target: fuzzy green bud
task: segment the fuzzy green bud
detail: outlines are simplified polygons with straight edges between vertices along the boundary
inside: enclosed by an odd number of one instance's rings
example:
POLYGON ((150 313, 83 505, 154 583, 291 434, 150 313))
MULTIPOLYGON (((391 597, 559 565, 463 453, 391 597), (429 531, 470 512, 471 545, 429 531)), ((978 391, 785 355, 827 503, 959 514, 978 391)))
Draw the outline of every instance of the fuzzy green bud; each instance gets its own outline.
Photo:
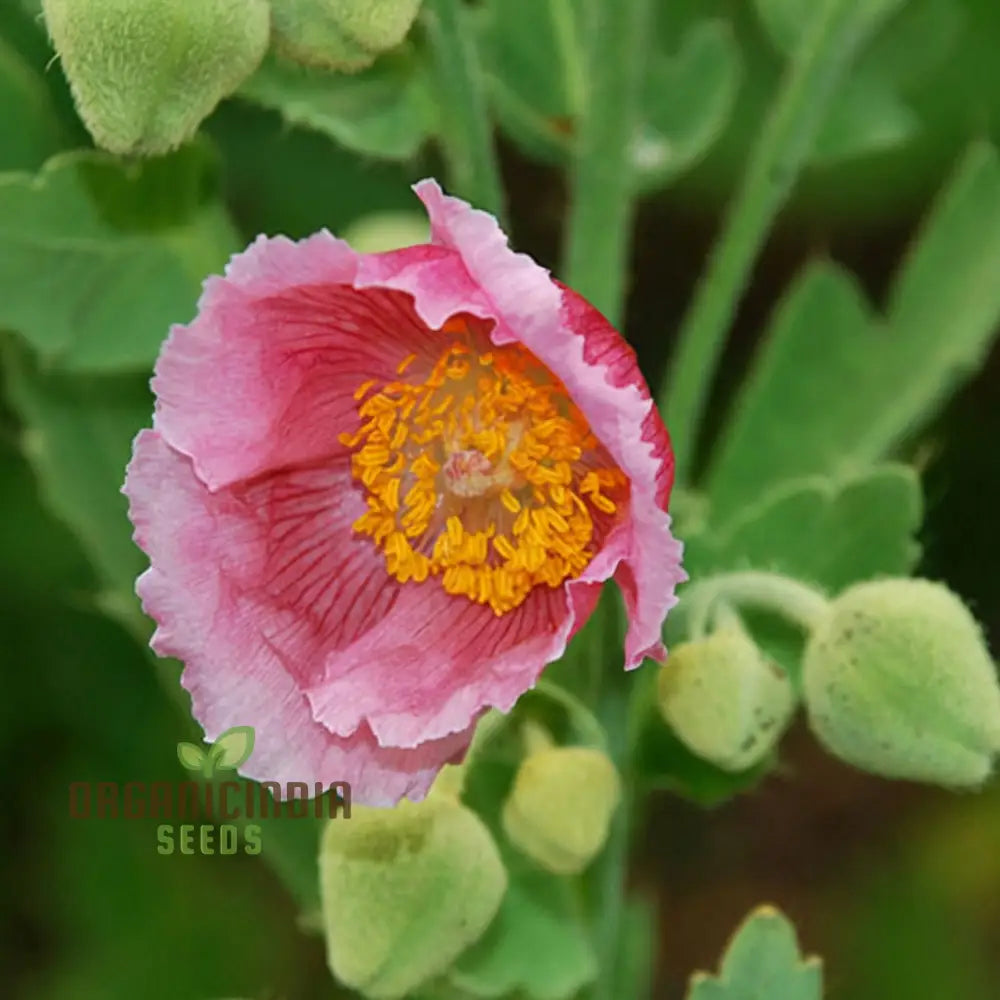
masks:
POLYGON ((48 30, 70 85, 80 115, 98 145, 120 154, 161 155, 190 140, 203 120, 257 68, 267 49, 270 33, 268 0, 44 0, 43 8, 48 30))
POLYGON ((738 622, 726 626, 708 637, 680 644, 672 650, 658 677, 658 703, 661 714, 681 741, 696 755, 728 771, 741 771, 753 766, 770 752, 784 731, 795 709, 796 699, 791 685, 783 670, 764 655, 738 622))
POLYGON ((336 977, 365 996, 385 1000, 406 996, 423 982, 442 973, 462 951, 481 936, 497 912, 506 889, 507 876, 491 834, 479 818, 450 794, 439 794, 416 804, 405 800, 393 809, 355 807, 349 820, 331 819, 323 834, 319 858, 322 919, 326 937, 328 964, 336 977))
POLYGON ((944 586, 929 581, 894 579, 858 584, 832 602, 828 616, 813 633, 804 657, 804 690, 811 726, 822 743, 833 753, 857 767, 887 777, 924 781, 955 787, 980 785, 988 776, 1000 747, 1000 686, 980 628, 961 600, 944 586))
POLYGON ((522 761, 503 809, 502 822, 507 836, 521 851, 548 870, 558 874, 575 874, 586 868, 603 846, 607 838, 611 819, 620 799, 621 789, 618 773, 608 756, 596 749, 575 747, 546 747, 531 754, 522 761))
POLYGON ((272 0, 272 22, 276 47, 281 54, 303 65, 354 73, 372 64, 379 54, 400 44, 408 32, 419 10, 421 0, 272 0))

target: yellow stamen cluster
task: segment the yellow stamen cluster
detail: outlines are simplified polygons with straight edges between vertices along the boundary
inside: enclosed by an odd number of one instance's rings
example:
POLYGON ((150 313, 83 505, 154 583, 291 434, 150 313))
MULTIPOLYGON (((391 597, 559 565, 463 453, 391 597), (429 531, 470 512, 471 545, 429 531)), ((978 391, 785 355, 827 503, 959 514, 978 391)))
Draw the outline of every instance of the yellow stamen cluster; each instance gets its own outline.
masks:
POLYGON ((594 554, 595 521, 614 514, 627 494, 627 479, 603 454, 586 421, 561 384, 525 349, 515 345, 478 352, 467 339, 455 339, 435 361, 408 354, 398 365, 399 378, 374 391, 375 382, 364 382, 355 392, 361 424, 356 432, 339 436, 352 451, 352 473, 365 488, 368 509, 353 525, 355 531, 372 539, 384 551, 387 572, 401 582, 439 576, 444 590, 490 606, 498 616, 520 605, 536 585, 555 587, 582 572, 594 554))

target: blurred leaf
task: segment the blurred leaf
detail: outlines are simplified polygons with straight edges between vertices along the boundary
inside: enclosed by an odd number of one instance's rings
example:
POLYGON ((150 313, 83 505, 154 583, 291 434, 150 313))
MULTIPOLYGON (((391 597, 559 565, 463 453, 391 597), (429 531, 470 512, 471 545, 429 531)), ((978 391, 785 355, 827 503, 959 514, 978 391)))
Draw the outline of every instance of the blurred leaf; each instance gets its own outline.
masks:
POLYGON ((952 0, 908 0, 902 7, 880 30, 864 52, 859 63, 859 71, 878 76, 900 92, 907 91, 937 69, 948 57, 953 50, 965 16, 963 5, 952 0))
POLYGON ((582 0, 489 0, 473 16, 486 70, 491 100, 498 119, 504 130, 530 154, 551 162, 563 162, 571 148, 574 124, 584 98, 584 82, 582 72, 582 0))
POLYGON ((725 128, 734 104, 741 73, 740 55, 730 23, 716 18, 695 24, 683 35, 678 53, 669 58, 658 49, 651 54, 652 62, 645 81, 642 106, 644 122, 633 151, 638 183, 644 187, 661 186, 701 158, 725 128))
POLYGON ((563 1000, 574 995, 597 975, 596 959, 574 905, 572 884, 567 880, 522 866, 519 870, 510 872, 510 882, 499 912, 483 937, 458 959, 449 976, 452 983, 475 997, 502 997, 514 992, 534 1000, 563 1000))
POLYGON ((0 170, 34 170, 60 147, 60 125, 48 91, 41 77, 14 47, 0 35, 0 170))
MULTIPOLYGON (((903 145, 917 134, 922 124, 913 110, 904 103, 901 95, 939 64, 952 49, 962 17, 957 5, 946 0, 909 0, 886 22, 858 60, 856 70, 834 98, 815 145, 811 160, 824 165, 881 152, 903 145)), ((815 5, 807 0, 756 0, 758 15, 774 47, 789 58, 799 45, 815 5)))
POLYGON ((423 69, 412 51, 383 56, 370 69, 354 74, 311 71, 271 57, 241 88, 238 96, 280 112, 287 122, 320 131, 345 147, 362 155, 390 159, 408 159, 413 157, 436 127, 435 112, 427 92, 423 69))
POLYGON ((419 211, 419 204, 409 186, 421 176, 403 162, 364 160, 319 131, 288 127, 279 112, 245 101, 224 101, 206 128, 221 151, 226 197, 246 243, 260 233, 282 233, 294 239, 304 238, 325 226, 338 235, 357 218, 378 211, 419 211))
POLYGON ((919 131, 920 122, 913 110, 903 103, 894 90, 876 77, 865 75, 860 69, 846 83, 832 103, 830 110, 816 138, 811 161, 825 165, 859 156, 881 152, 904 144, 919 131))
POLYGON ((814 958, 802 960, 793 926, 780 913, 770 907, 759 907, 743 923, 727 947, 718 978, 699 973, 692 977, 688 1000, 820 1000, 822 989, 822 972, 819 960, 814 958))
POLYGON ((685 564, 694 582, 713 573, 751 569, 773 571, 808 581, 834 594, 853 583, 883 575, 906 575, 913 568, 921 550, 913 537, 921 524, 922 504, 918 476, 909 466, 887 464, 841 481, 817 476, 783 482, 722 527, 716 526, 686 540, 685 564))
POLYGON ((192 317, 203 277, 221 268, 237 242, 221 205, 209 195, 215 165, 203 146, 190 146, 167 158, 128 164, 96 151, 62 154, 49 161, 39 175, 7 174, 0 177, 0 323, 21 333, 43 356, 79 372, 150 368, 171 323, 192 317))
POLYGON ((39 480, 41 491, 51 511, 72 529, 91 561, 109 587, 131 594, 135 579, 145 566, 145 557, 132 543, 125 499, 120 493, 134 435, 151 421, 152 399, 144 377, 75 377, 40 369, 26 352, 9 345, 3 355, 8 395, 25 425, 25 453, 39 480))
POLYGON ((714 519, 724 520, 744 502, 782 479, 813 473, 840 473, 862 467, 885 455, 928 418, 960 381, 976 370, 987 351, 1000 319, 1000 283, 995 262, 1000 258, 1000 166, 993 148, 980 143, 971 148, 936 204, 893 287, 885 322, 873 321, 867 301, 853 279, 829 263, 809 267, 781 303, 715 453, 708 484, 714 519))

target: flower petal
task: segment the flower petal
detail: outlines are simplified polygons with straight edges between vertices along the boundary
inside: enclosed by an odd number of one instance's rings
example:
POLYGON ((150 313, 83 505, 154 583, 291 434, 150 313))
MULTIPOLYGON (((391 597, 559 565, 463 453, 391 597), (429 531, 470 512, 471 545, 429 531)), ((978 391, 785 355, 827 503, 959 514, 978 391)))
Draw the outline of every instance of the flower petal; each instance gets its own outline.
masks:
MULTIPOLYGON (((235 724, 255 726, 255 749, 241 773, 263 781, 350 782, 356 801, 371 805, 390 805, 404 796, 422 798, 442 765, 462 754, 473 734, 474 716, 459 731, 407 750, 380 746, 369 726, 363 724, 350 737, 337 737, 314 719, 300 681, 260 628, 274 616, 274 609, 262 601, 259 593, 241 585, 261 570, 260 533, 230 494, 210 494, 195 476, 189 460, 171 449, 156 431, 142 431, 137 439, 125 486, 138 541, 153 563, 136 584, 145 610, 159 623, 151 645, 162 655, 176 656, 186 662, 181 681, 191 694, 195 714, 210 741, 235 724)), ((348 623, 347 634, 360 624, 348 623)))
POLYGON ((196 318, 190 325, 174 327, 161 353, 152 384, 158 399, 154 425, 170 445, 192 458, 197 475, 213 490, 283 465, 343 454, 338 435, 359 426, 353 392, 368 379, 392 379, 398 362, 413 350, 426 350, 431 332, 418 320, 407 297, 391 291, 355 291, 351 284, 357 271, 357 254, 325 232, 300 242, 262 238, 231 261, 225 277, 207 281, 196 318))

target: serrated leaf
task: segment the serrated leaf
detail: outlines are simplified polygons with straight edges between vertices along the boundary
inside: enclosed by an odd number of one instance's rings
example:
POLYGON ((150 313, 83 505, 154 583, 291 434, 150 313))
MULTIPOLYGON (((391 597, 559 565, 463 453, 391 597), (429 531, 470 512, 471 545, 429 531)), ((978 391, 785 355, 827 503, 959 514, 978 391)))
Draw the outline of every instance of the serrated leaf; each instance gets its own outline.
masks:
POLYGON ((88 151, 62 154, 49 160, 38 175, 0 174, 0 325, 18 331, 41 355, 69 370, 93 372, 150 369, 171 324, 192 318, 204 276, 220 270, 238 242, 220 204, 204 193, 211 185, 212 161, 203 147, 192 145, 169 157, 127 164, 106 154, 88 151))
POLYGON ((335 73, 306 69, 270 57, 239 91, 239 96, 281 113, 288 122, 324 133, 345 147, 363 155, 386 159, 411 159, 436 128, 433 105, 428 95, 422 67, 412 52, 398 52, 381 58, 371 68, 356 74, 335 73))
POLYGON ((979 143, 970 149, 933 209, 893 287, 887 318, 876 320, 855 280, 827 262, 808 268, 781 303, 720 440, 707 482, 715 519, 725 519, 745 501, 783 479, 813 473, 837 473, 866 466, 886 454, 920 426, 959 383, 979 366, 995 334, 1000 316, 1000 164, 991 146, 979 143))
POLYGON ((449 976, 451 983, 473 996, 489 998, 502 997, 518 991, 518 995, 538 1000, 564 1000, 573 996, 597 975, 596 959, 587 936, 574 909, 571 883, 543 872, 523 868, 510 874, 510 882, 499 912, 482 939, 458 959, 449 976))
POLYGON ((212 751, 213 761, 216 768, 221 769, 234 770, 247 761, 252 753, 254 745, 254 729, 250 726, 236 726, 225 731, 214 741, 212 751))
POLYGON ((136 576, 145 568, 145 558, 132 542, 125 498, 119 493, 134 434, 151 422, 152 404, 147 377, 131 376, 76 377, 40 369, 29 353, 8 342, 3 357, 8 398, 25 424, 24 451, 39 481, 42 495, 49 509, 72 530, 108 588, 131 595, 136 576))
MULTIPOLYGON (((774 571, 806 582, 834 595, 851 584, 881 576, 905 576, 912 570, 921 552, 915 538, 922 519, 922 501, 918 475, 908 466, 886 464, 859 475, 842 478, 807 477, 783 482, 725 524, 710 523, 685 540, 685 563, 694 585, 712 574, 748 570, 774 571)), ((802 629, 763 609, 743 609, 744 622, 763 651, 780 665, 798 688, 804 636, 802 629)), ((667 641, 676 642, 687 637, 687 607, 683 591, 681 604, 668 622, 667 641)))
POLYGON ((685 562, 693 581, 714 573, 752 569, 777 572, 803 580, 835 594, 850 584, 882 575, 906 575, 915 565, 920 549, 914 537, 923 517, 919 478, 909 466, 887 464, 857 475, 842 478, 810 477, 783 482, 723 526, 710 528, 686 540, 685 562))
POLYGON ((203 764, 207 756, 205 750, 191 743, 185 742, 180 742, 177 746, 177 750, 178 758, 183 767, 191 771, 200 772, 203 764))
POLYGON ((662 185, 692 165, 705 154, 724 129, 733 107, 741 73, 740 55, 730 24, 719 18, 695 24, 686 32, 676 55, 668 57, 658 50, 653 52, 644 87, 641 108, 643 124, 633 150, 633 159, 639 185, 644 188, 662 185))
MULTIPOLYGON (((899 6, 860 55, 854 72, 833 98, 815 144, 810 161, 826 166, 861 156, 883 152, 906 143, 917 134, 922 123, 901 96, 946 57, 955 40, 962 13, 944 0, 910 0, 900 5, 888 0, 887 7, 899 6)), ((800 44, 816 5, 808 0, 756 0, 758 16, 775 49, 790 58, 800 44)))
POLYGON ((883 152, 904 144, 918 133, 921 123, 915 112, 907 106, 890 86, 875 76, 857 71, 831 102, 829 111, 815 139, 811 162, 826 166, 852 158, 883 152))
POLYGON ((771 907, 760 907, 747 918, 728 945, 717 977, 700 974, 693 976, 687 1000, 820 1000, 822 993, 822 971, 820 961, 814 958, 802 959, 794 929, 784 916, 771 907))

